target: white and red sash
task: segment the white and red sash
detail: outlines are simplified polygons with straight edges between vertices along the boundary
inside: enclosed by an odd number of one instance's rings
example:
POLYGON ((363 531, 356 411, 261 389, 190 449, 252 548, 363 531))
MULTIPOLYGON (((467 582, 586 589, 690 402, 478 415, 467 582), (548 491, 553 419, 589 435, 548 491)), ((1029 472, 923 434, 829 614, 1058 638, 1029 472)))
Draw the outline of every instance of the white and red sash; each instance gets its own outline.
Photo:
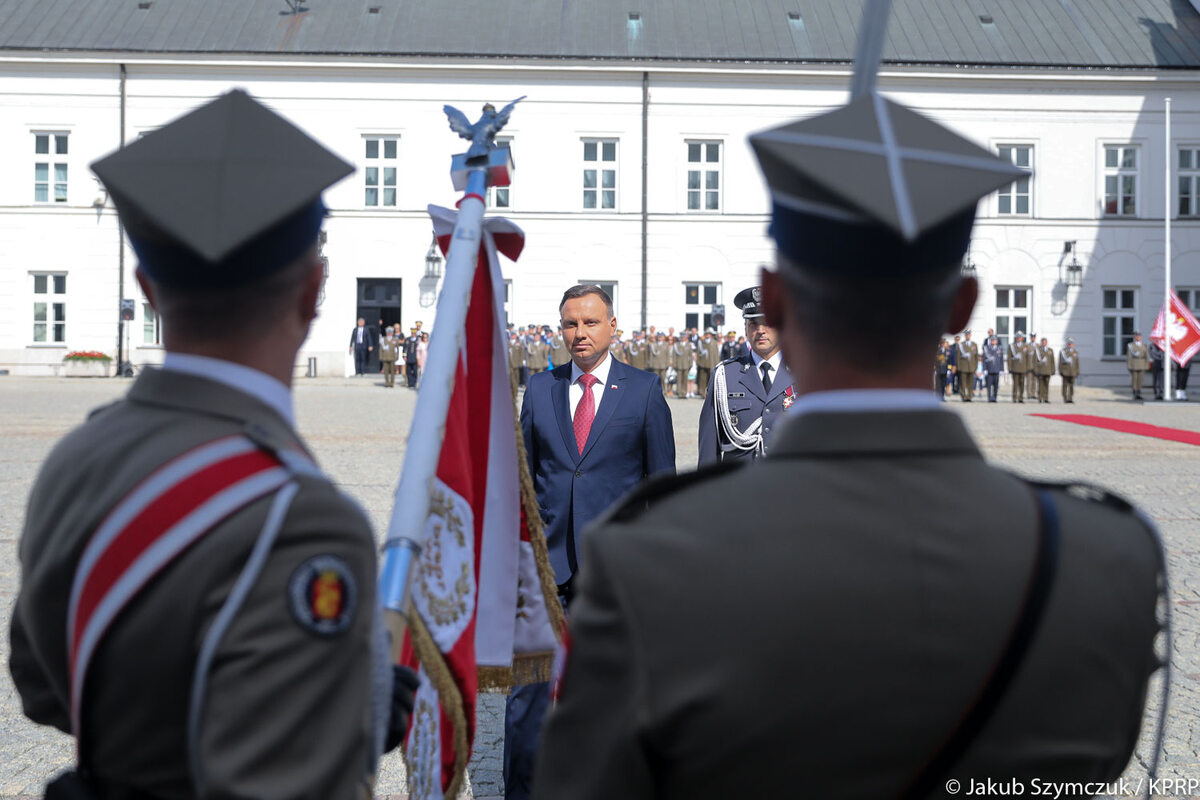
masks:
POLYGON ((170 461, 143 480, 113 508, 90 539, 77 566, 70 598, 67 633, 70 674, 72 728, 78 743, 81 732, 81 703, 89 663, 108 627, 139 592, 173 560, 234 512, 282 487, 293 476, 283 457, 265 450, 245 435, 232 435, 201 446, 170 461))

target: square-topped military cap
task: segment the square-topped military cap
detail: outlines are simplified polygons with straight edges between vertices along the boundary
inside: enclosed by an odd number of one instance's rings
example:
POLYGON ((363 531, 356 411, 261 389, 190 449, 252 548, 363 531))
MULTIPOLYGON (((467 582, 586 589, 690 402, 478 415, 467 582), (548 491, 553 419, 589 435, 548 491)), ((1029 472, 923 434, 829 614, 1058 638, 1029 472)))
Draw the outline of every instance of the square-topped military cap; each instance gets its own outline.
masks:
POLYGON ((321 200, 321 191, 353 172, 353 168, 302 131, 243 92, 235 89, 91 165, 111 196, 144 271, 168 286, 201 288, 230 288, 269 274, 293 261, 315 242, 326 210, 321 200))
POLYGON ((771 194, 773 210, 769 233, 782 253, 805 270, 878 277, 947 271, 958 266, 969 241, 978 199, 1028 173, 916 111, 880 96, 874 84, 885 38, 889 0, 868 0, 865 7, 850 102, 841 108, 750 136, 771 194))

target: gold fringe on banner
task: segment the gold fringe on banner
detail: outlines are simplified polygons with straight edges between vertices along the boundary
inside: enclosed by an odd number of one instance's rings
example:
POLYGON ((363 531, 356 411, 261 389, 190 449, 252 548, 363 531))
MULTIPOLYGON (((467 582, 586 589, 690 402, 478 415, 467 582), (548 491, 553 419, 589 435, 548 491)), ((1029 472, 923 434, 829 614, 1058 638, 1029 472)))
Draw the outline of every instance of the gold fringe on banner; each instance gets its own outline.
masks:
POLYGON ((517 384, 510 368, 510 382, 513 394, 514 418, 522 506, 528 523, 531 543, 546 608, 556 640, 561 643, 565 630, 565 618, 558 594, 554 573, 549 561, 548 550, 532 477, 529 467, 522 429, 516 405, 517 384))
MULTIPOLYGON (((413 612, 409 628, 412 646, 422 666, 439 695, 439 700, 452 724, 455 756, 451 781, 444 794, 445 800, 456 800, 462 786, 468 761, 467 723, 461 693, 440 650, 420 614, 413 612)), ((406 751, 405 756, 409 775, 414 773, 406 751)))
POLYGON ((482 692, 507 694, 515 686, 551 681, 553 674, 554 652, 541 652, 543 653, 514 654, 512 667, 479 667, 478 672, 478 689, 482 692))

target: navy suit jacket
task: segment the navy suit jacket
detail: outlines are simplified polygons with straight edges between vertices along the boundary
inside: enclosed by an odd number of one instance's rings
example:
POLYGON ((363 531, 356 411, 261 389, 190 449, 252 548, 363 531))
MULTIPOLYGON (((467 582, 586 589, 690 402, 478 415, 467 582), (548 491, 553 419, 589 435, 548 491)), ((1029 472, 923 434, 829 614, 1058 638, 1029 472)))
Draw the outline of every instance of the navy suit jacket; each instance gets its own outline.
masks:
POLYGON ((675 473, 675 447, 671 415, 662 393, 661 380, 655 375, 632 367, 613 358, 604 392, 582 454, 577 447, 568 396, 572 363, 567 363, 552 370, 530 376, 522 404, 521 424, 556 581, 562 586, 577 571, 583 528, 649 474, 675 473))

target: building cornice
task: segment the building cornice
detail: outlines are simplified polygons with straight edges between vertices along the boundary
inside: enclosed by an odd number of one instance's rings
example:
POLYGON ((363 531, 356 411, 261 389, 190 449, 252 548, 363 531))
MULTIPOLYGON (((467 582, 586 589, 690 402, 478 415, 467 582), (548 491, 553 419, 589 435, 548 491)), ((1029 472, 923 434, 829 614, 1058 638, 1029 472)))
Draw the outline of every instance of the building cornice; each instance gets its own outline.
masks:
MULTIPOLYGON (((505 58, 487 59, 447 56, 439 57, 314 54, 299 58, 294 54, 245 54, 48 51, 0 50, 0 65, 36 64, 41 65, 86 66, 172 67, 228 69, 286 69, 343 71, 456 72, 470 73, 485 68, 490 72, 527 73, 650 74, 666 76, 725 76, 780 77, 848 81, 852 73, 852 65, 846 62, 792 62, 700 61, 532 58, 505 58)), ((936 81, 950 83, 973 82, 1006 82, 1106 84, 1148 84, 1193 86, 1200 81, 1200 69, 1128 67, 1095 68, 1064 65, 1020 66, 993 64, 887 64, 881 72, 881 82, 936 81)))

